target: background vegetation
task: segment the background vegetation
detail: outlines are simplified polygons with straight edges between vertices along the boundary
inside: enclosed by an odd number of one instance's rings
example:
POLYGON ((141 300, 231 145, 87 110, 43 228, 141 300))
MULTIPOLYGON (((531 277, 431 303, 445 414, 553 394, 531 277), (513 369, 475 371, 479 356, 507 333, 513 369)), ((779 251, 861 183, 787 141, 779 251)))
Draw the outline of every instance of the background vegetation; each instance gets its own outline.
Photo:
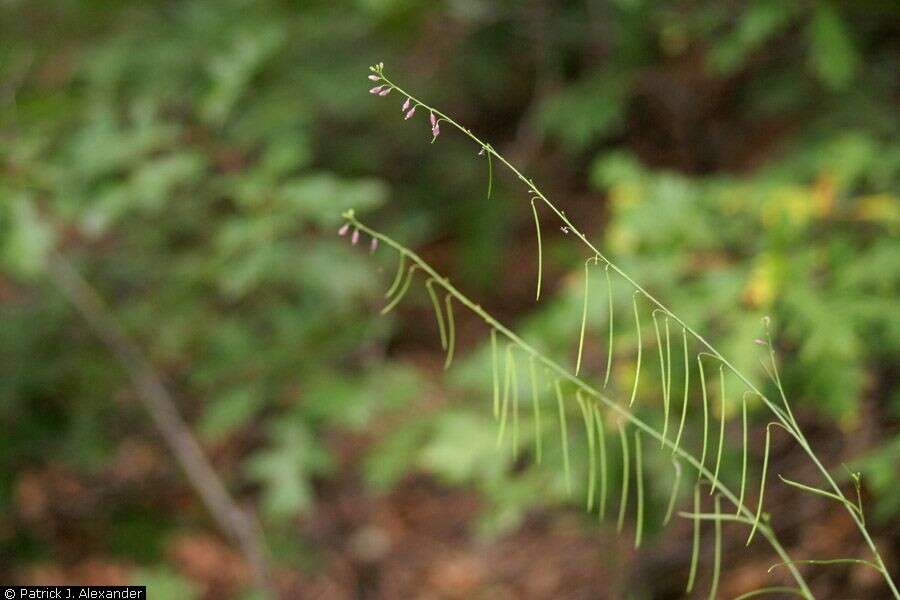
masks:
MULTIPOLYGON (((761 315, 774 316, 786 384, 809 437, 836 474, 843 462, 862 470, 868 517, 890 568, 897 572, 900 452, 900 310, 900 169, 897 6, 889 2, 518 2, 375 0, 344 2, 32 2, 9 0, 0 7, 0 488, 0 581, 148 583, 155 598, 251 597, 250 568, 210 518, 162 444, 119 363, 62 296, 46 262, 57 250, 100 292, 116 319, 161 375, 231 493, 259 514, 270 549, 276 586, 285 597, 658 598, 679 596, 690 555, 689 523, 653 531, 641 551, 582 513, 580 496, 567 498, 558 456, 549 451, 543 466, 496 449, 485 333, 474 320, 460 320, 458 362, 446 375, 427 296, 413 296, 387 319, 376 316, 394 267, 387 254, 357 251, 335 234, 347 207, 418 250, 478 301, 540 346, 573 362, 581 320, 581 250, 556 226, 544 230, 545 297, 535 305, 536 248, 527 195, 512 178, 496 175, 491 200, 485 199, 486 165, 460 136, 444 133, 433 146, 424 114, 403 122, 399 98, 368 96, 367 65, 383 60, 395 80, 456 117, 514 160, 630 272, 745 369, 762 376, 753 342, 761 315)), ((863 554, 861 541, 840 508, 772 486, 770 505, 794 557, 863 554)), ((736 536, 726 544, 722 594, 731 597, 765 583, 770 555, 736 536)), ((824 597, 887 597, 878 574, 843 566, 810 570, 813 589, 824 597)), ((667 464, 650 462, 649 523, 659 523, 668 491, 667 464)), ((590 374, 603 372, 605 330, 599 317, 588 328, 585 359, 590 374)), ((634 331, 617 331, 617 381, 630 382, 634 331)), ((773 454, 773 471, 813 476, 784 440, 773 454)), ((755 422, 750 437, 758 454, 765 422, 755 422)), ((651 376, 639 394, 659 395, 651 376)))

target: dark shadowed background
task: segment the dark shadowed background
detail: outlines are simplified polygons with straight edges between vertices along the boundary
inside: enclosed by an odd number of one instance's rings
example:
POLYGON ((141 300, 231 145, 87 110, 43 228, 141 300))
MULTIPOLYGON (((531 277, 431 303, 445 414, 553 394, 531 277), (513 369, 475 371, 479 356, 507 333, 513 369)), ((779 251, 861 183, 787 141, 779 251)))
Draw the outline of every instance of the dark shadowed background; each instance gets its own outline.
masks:
MULTIPOLYGON (((568 497, 556 431, 545 431, 543 464, 536 466, 525 412, 520 455, 496 446, 488 331, 477 317, 457 311, 457 359, 447 372, 427 294, 416 288, 393 313, 378 316, 397 258, 383 248, 372 255, 337 235, 345 209, 417 250, 472 298, 549 354, 574 364, 582 306, 584 249, 543 211, 543 298, 534 302, 537 249, 527 191, 495 162, 491 197, 487 199, 487 163, 472 143, 446 125, 433 145, 425 112, 403 121, 400 95, 371 96, 368 66, 382 60, 391 79, 481 135, 536 182, 594 242, 761 384, 760 317, 771 315, 786 390, 812 444, 836 478, 847 484, 845 465, 861 472, 867 521, 890 569, 897 573, 900 536, 900 310, 900 160, 898 4, 891 2, 734 2, 401 0, 160 2, 3 0, 0 11, 0 583, 146 583, 153 599, 263 598, 253 544, 263 543, 272 588, 284 599, 682 598, 691 555, 691 522, 678 518, 661 528, 672 478, 668 457, 647 446, 645 543, 635 551, 631 517, 617 536, 615 520, 585 513, 583 476, 568 497), (173 440, 203 451, 231 498, 258 517, 259 527, 215 512, 217 482, 187 477, 168 446, 173 440), (175 405, 190 429, 151 418, 146 397, 175 405)), ((766 511, 793 558, 868 557, 862 539, 842 507, 775 482, 766 491, 766 511)), ((726 524, 720 597, 788 582, 785 570, 765 571, 777 560, 761 541, 744 548, 745 528, 726 524)), ((825 598, 887 598, 880 574, 862 565, 804 567, 813 591, 825 598)), ((629 291, 618 290, 611 396, 628 396, 635 368, 629 291)), ((601 379, 606 361, 605 286, 594 276, 584 355, 586 378, 601 379)), ((786 437, 775 435, 769 472, 820 485, 809 462, 786 437)), ((639 390, 641 411, 658 416, 659 380, 650 318, 644 322, 646 373, 639 390)), ((753 498, 765 436, 766 412, 753 404, 750 430, 753 498)), ((710 585, 712 545, 705 536, 695 593, 704 598, 710 585)), ((724 453, 723 478, 740 477, 739 442, 724 453)), ((573 472, 584 470, 583 436, 572 428, 573 472)), ((730 422, 727 437, 740 442, 740 422, 730 422)), ((685 439, 699 439, 692 419, 685 439)))

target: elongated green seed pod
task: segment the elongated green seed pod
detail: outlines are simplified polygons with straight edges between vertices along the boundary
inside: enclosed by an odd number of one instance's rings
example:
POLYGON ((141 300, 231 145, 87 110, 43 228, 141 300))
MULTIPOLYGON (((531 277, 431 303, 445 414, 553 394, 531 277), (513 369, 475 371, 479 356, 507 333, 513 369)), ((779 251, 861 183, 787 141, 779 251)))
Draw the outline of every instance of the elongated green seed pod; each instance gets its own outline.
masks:
POLYGON ((512 380, 512 376, 514 368, 512 365, 514 358, 512 354, 512 345, 508 344, 506 350, 505 357, 504 380, 500 421, 500 427, 498 432, 497 445, 498 447, 502 446, 504 436, 508 417, 512 380))
POLYGON ((447 335, 444 323, 443 312, 437 295, 433 288, 434 278, 429 278, 426 283, 426 287, 432 303, 437 322, 441 344, 443 350, 447 350, 447 335))
POLYGON ((406 258, 405 254, 400 254, 397 271, 391 285, 384 295, 385 299, 390 298, 400 285, 404 271, 406 258))
POLYGON ((607 462, 605 433, 604 426, 599 408, 594 405, 594 412, 596 424, 597 442, 599 453, 600 478, 599 487, 599 510, 598 515, 601 520, 605 517, 607 498, 607 462))
POLYGON ((588 478, 587 511, 589 512, 593 510, 596 480, 596 460, 594 444, 594 421, 593 412, 591 408, 592 404, 583 397, 581 390, 576 390, 576 398, 582 413, 588 447, 588 478))
POLYGON ((753 538, 761 517, 764 498, 765 486, 768 463, 769 457, 770 447, 771 427, 773 423, 767 424, 765 442, 763 466, 761 475, 760 486, 760 490, 757 508, 752 528, 745 545, 749 545, 753 538))
POLYGON ((687 412, 689 390, 690 370, 690 363, 688 355, 688 346, 686 329, 682 327, 683 337, 683 349, 684 353, 683 357, 684 365, 684 380, 683 403, 680 422, 673 448, 673 457, 677 452, 684 429, 687 412))
POLYGON ((633 307, 637 336, 637 354, 635 378, 631 396, 629 403, 629 407, 632 406, 635 400, 639 381, 641 367, 642 351, 642 341, 641 328, 637 302, 636 303, 637 292, 634 293, 633 300, 633 307))
POLYGON ((714 553, 713 574, 709 597, 709 600, 716 600, 717 596, 721 567, 722 539, 722 520, 718 518, 721 513, 721 497, 717 493, 714 500, 715 511, 714 513, 716 517, 714 521, 714 553))
POLYGON ((512 402, 513 424, 512 441, 514 458, 518 458, 519 432, 519 383, 516 365, 514 359, 511 364, 512 368, 512 402))
POLYGON ((644 498, 643 477, 642 454, 642 448, 640 430, 635 429, 634 433, 635 453, 635 472, 637 496, 637 507, 635 537, 635 548, 639 548, 641 544, 643 527, 644 511, 644 498))
POLYGON ((585 261, 584 268, 584 282, 583 307, 579 341, 575 371, 575 375, 578 376, 582 358, 584 341, 586 326, 588 306, 589 276, 589 264, 593 258, 590 258, 585 261))
POLYGON ((445 297, 445 302, 447 319, 448 333, 448 342, 447 353, 444 368, 446 370, 451 366, 454 355, 455 345, 455 323, 452 302, 452 296, 448 293, 445 297))
POLYGON ((529 358, 529 365, 533 407, 534 429, 536 452, 536 461, 539 466, 542 461, 542 444, 541 421, 541 412, 539 398, 536 369, 534 357, 532 354, 529 358))
POLYGON ((563 397, 560 382, 557 378, 555 382, 555 388, 557 399, 560 431, 561 443, 563 454, 565 477, 565 481, 567 493, 571 495, 571 478, 568 443, 566 420, 565 410, 563 397))
POLYGON ((629 488, 629 453, 627 436, 623 425, 619 422, 619 430, 621 446, 622 462, 622 480, 618 519, 617 522, 617 531, 621 532, 624 522, 625 515, 627 508, 627 504, 629 488))
MULTIPOLYGON (((686 587, 686 593, 690 595, 694 584, 699 560, 700 528, 701 522, 699 518, 694 517, 692 552, 688 579, 686 587)), ((694 488, 694 514, 700 514, 700 494, 699 483, 694 488)))
POLYGON ((675 475, 666 512, 663 523, 665 525, 669 522, 673 513, 677 500, 682 472, 682 468, 680 463, 677 459, 673 458, 672 461, 675 471, 675 475))
POLYGON ((535 224, 538 253, 538 267, 536 293, 536 303, 540 298, 542 279, 542 245, 540 224, 536 206, 532 198, 531 203, 535 224))
POLYGON ((407 271, 407 275, 402 286, 393 298, 381 311, 382 315, 386 314, 392 310, 403 298, 410 287, 413 276, 418 267, 416 264, 410 266, 407 271))
POLYGON ((662 434, 663 438, 660 446, 664 446, 668 428, 669 400, 669 392, 667 388, 667 376, 663 340, 660 331, 657 315, 658 309, 653 311, 651 315, 653 321, 657 344, 659 358, 660 372, 660 379, 662 392, 664 411, 664 425, 662 434))
POLYGON ((669 317, 666 313, 665 324, 666 356, 666 386, 665 419, 663 437, 663 441, 661 441, 661 447, 665 446, 666 433, 668 426, 669 412, 671 403, 672 391, 672 369, 671 346, 671 339, 669 321, 669 317))
POLYGON ((720 387, 720 423, 718 445, 717 454, 711 490, 711 494, 714 491, 717 485, 723 450, 724 443, 725 421, 725 383, 724 368, 720 365, 719 371, 720 387))
POLYGON ((736 514, 740 514, 745 495, 748 455, 748 436, 747 413, 747 409, 746 392, 742 396, 742 465, 740 491, 736 514))
POLYGON ((698 480, 702 475, 702 469, 705 465, 705 460, 707 448, 708 436, 708 401, 705 376, 703 367, 702 358, 698 355, 699 374, 700 378, 702 394, 703 422, 703 429, 702 448, 700 462, 701 470, 698 470, 698 480))
POLYGON ((496 420, 500 414, 499 374, 499 363, 497 347, 497 330, 492 328, 490 336, 491 344, 493 387, 493 415, 496 420))
POLYGON ((608 349, 606 366, 603 387, 606 388, 608 384, 610 375, 613 356, 614 313, 612 287, 609 271, 609 263, 607 262, 605 269, 605 275, 607 284, 608 298, 608 317, 609 321, 608 340, 608 349))

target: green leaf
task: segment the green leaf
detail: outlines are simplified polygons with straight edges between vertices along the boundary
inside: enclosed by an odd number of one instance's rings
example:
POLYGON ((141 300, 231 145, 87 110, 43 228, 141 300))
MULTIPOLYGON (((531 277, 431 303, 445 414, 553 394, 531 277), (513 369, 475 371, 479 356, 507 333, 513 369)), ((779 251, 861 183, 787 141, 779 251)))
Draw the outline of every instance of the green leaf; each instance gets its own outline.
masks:
POLYGON ((813 69, 824 83, 831 88, 837 90, 846 88, 854 77, 859 61, 857 53, 843 20, 834 5, 829 2, 820 2, 810 26, 810 59, 813 69))
POLYGON ((266 450, 255 455, 246 462, 245 469, 249 477, 260 482, 263 486, 262 509, 272 519, 279 520, 291 517, 310 508, 313 503, 313 493, 310 480, 315 475, 327 473, 332 465, 331 457, 318 442, 306 425, 296 420, 288 420, 275 423, 272 427, 271 446, 266 450))
POLYGON ((37 276, 43 269, 54 242, 54 233, 40 217, 31 199, 23 194, 11 199, 6 207, 0 207, 0 247, 3 263, 17 275, 28 278, 37 276))

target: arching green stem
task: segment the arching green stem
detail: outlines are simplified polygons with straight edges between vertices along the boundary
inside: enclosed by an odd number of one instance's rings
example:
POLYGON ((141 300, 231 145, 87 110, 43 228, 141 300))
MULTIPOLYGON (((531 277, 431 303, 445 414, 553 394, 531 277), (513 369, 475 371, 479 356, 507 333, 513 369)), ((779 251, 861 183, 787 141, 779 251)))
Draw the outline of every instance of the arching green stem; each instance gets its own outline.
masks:
MULTIPOLYGON (((716 357, 752 391, 760 396, 763 402, 776 416, 783 425, 791 427, 795 432, 798 443, 835 493, 841 495, 842 491, 835 480, 818 458, 801 432, 787 405, 787 413, 778 408, 768 397, 764 395, 751 379, 738 370, 697 331, 691 327, 682 319, 669 311, 673 319, 687 330, 693 337, 716 357)), ((529 190, 531 194, 540 199, 560 220, 594 255, 598 255, 617 273, 636 290, 644 294, 650 302, 659 308, 668 311, 667 307, 652 295, 633 278, 607 258, 571 221, 562 210, 558 208, 537 188, 532 180, 528 178, 502 155, 491 148, 488 151, 516 176, 529 190)), ((446 121, 478 145, 485 146, 485 142, 480 139, 469 129, 464 127, 437 109, 428 105, 395 84, 384 73, 381 63, 370 68, 386 85, 409 97, 418 106, 422 106, 431 111, 441 120, 446 121)), ((868 546, 879 563, 883 566, 884 562, 862 519, 851 510, 851 516, 868 546)), ((889 572, 883 568, 885 581, 895 599, 900 600, 900 592, 889 572)), ((805 594, 810 595, 809 591, 798 571, 793 570, 792 574, 805 594)))

